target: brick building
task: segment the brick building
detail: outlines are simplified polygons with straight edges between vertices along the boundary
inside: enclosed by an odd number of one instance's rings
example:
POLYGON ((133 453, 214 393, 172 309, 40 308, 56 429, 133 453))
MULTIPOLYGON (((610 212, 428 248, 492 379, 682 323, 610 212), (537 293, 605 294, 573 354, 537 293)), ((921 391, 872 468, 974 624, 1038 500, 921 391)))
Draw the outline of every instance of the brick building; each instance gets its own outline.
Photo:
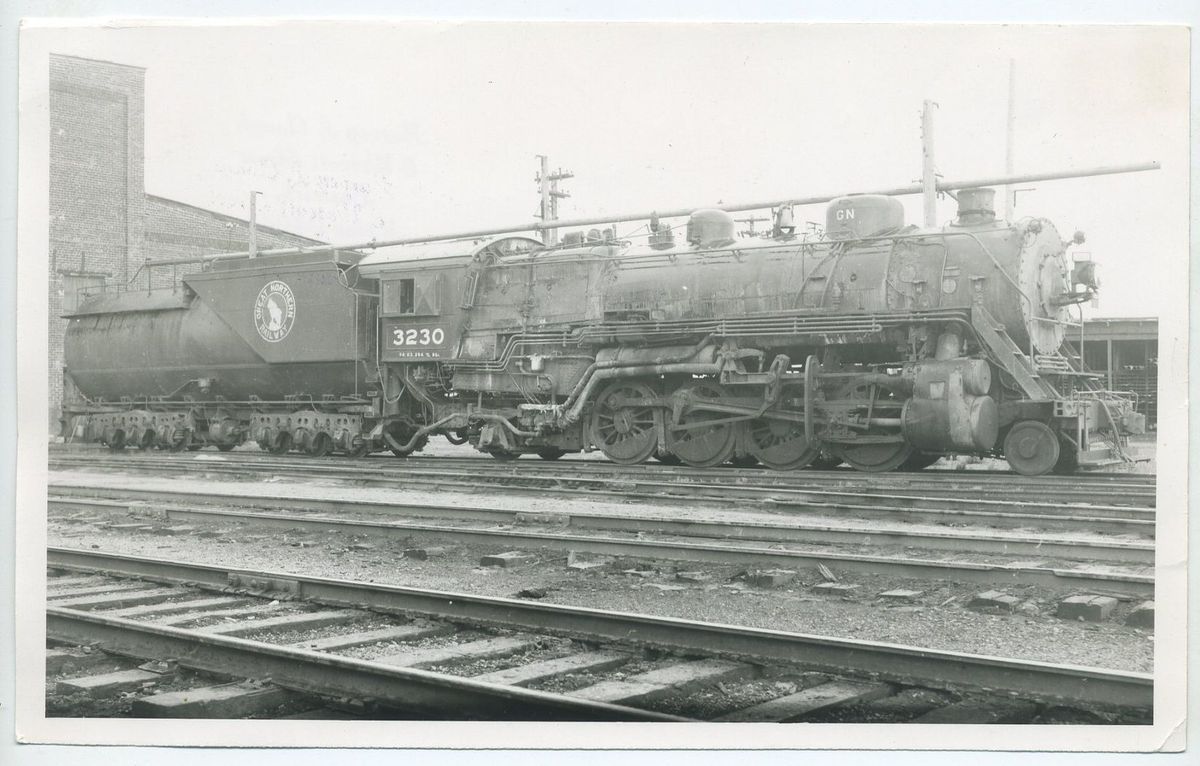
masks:
MULTIPOLYGON (((246 220, 154 195, 145 194, 146 220, 143 245, 146 255, 157 258, 198 256, 211 253, 240 251, 249 249, 249 226, 246 220)), ((318 245, 322 242, 282 230, 256 223, 258 248, 318 245)), ((154 287, 170 285, 172 275, 170 269, 157 269, 162 273, 154 275, 154 287)), ((195 267, 179 267, 178 273, 183 274, 195 267)), ((144 276, 137 281, 139 285, 145 285, 144 276)))
MULTIPOLYGON (((146 193, 144 186, 144 68, 63 55, 51 55, 49 67, 49 341, 48 384, 51 425, 57 424, 62 392, 64 314, 76 308, 81 289, 120 289, 136 274, 145 257, 188 256, 244 249, 248 246, 248 221, 146 193)), ((318 240, 259 225, 258 241, 261 248, 320 244, 318 240)), ((170 286, 170 270, 155 277, 155 287, 170 286)), ((137 283, 144 287, 144 274, 137 283)))

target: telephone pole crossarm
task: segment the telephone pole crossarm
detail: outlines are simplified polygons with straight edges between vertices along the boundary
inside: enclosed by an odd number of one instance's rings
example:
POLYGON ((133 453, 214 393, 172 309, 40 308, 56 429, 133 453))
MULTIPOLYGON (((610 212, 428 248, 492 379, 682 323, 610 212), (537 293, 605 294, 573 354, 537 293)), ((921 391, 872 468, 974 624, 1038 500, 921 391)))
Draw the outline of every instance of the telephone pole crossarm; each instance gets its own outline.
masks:
MULTIPOLYGON (((573 178, 574 174, 570 171, 565 171, 560 168, 552 173, 549 169, 549 158, 545 155, 536 155, 540 161, 540 171, 534 180, 538 183, 541 200, 540 212, 537 217, 541 219, 544 225, 558 220, 558 200, 570 197, 570 193, 559 189, 558 185, 559 181, 573 178)), ((551 246, 557 242, 557 228, 543 228, 543 243, 551 246)))

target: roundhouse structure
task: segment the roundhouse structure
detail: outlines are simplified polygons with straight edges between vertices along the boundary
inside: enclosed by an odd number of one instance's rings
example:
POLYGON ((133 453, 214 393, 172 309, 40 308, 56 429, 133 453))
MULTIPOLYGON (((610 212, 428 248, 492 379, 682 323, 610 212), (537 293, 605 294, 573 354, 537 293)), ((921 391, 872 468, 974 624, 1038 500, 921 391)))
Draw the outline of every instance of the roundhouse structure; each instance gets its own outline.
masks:
POLYGON ((1083 348, 1082 358, 1087 368, 1101 375, 1100 379, 1106 388, 1136 394, 1136 410, 1146 416, 1147 428, 1157 427, 1158 321, 1157 317, 1114 317, 1110 318, 1088 318, 1081 326, 1069 328, 1067 341, 1077 354, 1083 348))

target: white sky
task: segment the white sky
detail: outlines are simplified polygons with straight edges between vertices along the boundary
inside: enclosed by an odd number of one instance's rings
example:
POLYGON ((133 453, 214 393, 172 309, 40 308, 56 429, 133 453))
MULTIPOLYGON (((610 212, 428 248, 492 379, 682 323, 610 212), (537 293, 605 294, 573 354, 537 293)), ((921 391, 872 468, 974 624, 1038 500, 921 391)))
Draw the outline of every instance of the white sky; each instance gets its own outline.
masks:
MULTIPOLYGON (((1081 228, 1101 269, 1102 300, 1089 315, 1157 316, 1163 282, 1187 278, 1188 150, 1187 38, 1182 28, 1110 27, 631 24, 462 25, 289 23, 247 27, 177 27, 32 30, 53 36, 48 50, 146 67, 146 191, 244 217, 248 189, 260 189, 259 221, 336 243, 429 234, 530 221, 538 203, 534 180, 539 152, 575 174, 559 212, 564 218, 900 186, 920 179, 920 109, 926 97, 939 103, 936 127, 938 169, 948 181, 1003 174, 1009 57, 1017 66, 1016 172, 1034 172, 1160 160, 1164 170, 1134 175, 1040 183, 1019 198, 1018 214, 1051 218, 1065 237, 1081 228)), ((904 197, 910 222, 920 223, 920 198, 904 197)), ((952 218, 955 203, 947 198, 938 206, 941 220, 952 218)), ((800 219, 823 220, 821 207, 800 211, 800 219)))

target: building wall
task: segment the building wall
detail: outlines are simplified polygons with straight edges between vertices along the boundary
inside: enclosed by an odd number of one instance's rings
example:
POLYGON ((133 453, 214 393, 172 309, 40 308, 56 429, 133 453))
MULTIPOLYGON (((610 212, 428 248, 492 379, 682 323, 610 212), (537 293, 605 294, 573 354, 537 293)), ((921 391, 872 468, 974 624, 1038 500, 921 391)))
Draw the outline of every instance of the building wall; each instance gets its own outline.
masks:
MULTIPOLYGON (((248 248, 248 221, 144 193, 144 68, 69 56, 51 55, 49 69, 50 166, 49 171, 49 331, 48 386, 51 432, 55 434, 63 397, 63 338, 67 322, 61 316, 74 310, 84 291, 123 289, 135 275, 138 288, 147 286, 147 270, 138 272, 146 257, 186 257, 248 248)), ((269 227, 258 226, 259 248, 321 244, 316 240, 269 227)), ((153 269, 151 286, 163 288, 198 266, 153 269)))
MULTIPOLYGON (((1148 428, 1155 429, 1157 422, 1157 402, 1158 320, 1154 318, 1100 318, 1085 321, 1083 329, 1083 360, 1088 369, 1103 375, 1103 384, 1110 390, 1136 393, 1138 398, 1137 410, 1146 416, 1148 428)), ((1067 341, 1078 351, 1080 344, 1080 330, 1072 330, 1068 335, 1067 341)))
POLYGON ((72 304, 76 287, 101 280, 126 282, 142 256, 145 197, 143 173, 144 139, 144 72, 143 68, 52 54, 49 65, 50 166, 49 171, 49 395, 53 419, 62 396, 62 340, 65 323, 60 314, 72 304))
MULTIPOLYGON (((148 258, 184 258, 216 253, 241 251, 249 248, 249 223, 245 220, 153 195, 146 195, 145 253, 148 258)), ((272 248, 318 245, 320 241, 270 227, 259 225, 257 229, 257 243, 260 250, 272 248)), ((174 278, 196 270, 199 265, 185 265, 175 268, 158 267, 152 275, 140 277, 137 284, 144 286, 147 278, 154 287, 169 286, 174 278)))

